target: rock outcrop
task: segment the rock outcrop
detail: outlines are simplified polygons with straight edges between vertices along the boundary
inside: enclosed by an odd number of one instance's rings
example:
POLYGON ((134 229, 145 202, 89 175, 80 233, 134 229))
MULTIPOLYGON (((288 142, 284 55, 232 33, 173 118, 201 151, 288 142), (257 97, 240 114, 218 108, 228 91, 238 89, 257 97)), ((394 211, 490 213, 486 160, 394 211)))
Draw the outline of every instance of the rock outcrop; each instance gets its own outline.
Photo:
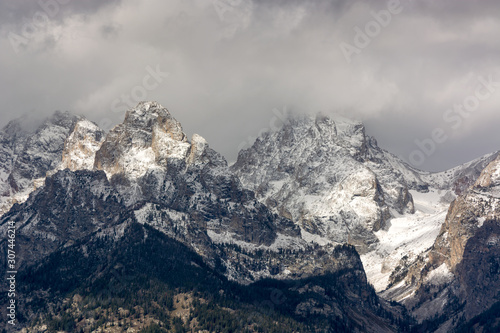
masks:
POLYGON ((72 132, 66 140, 62 154, 62 162, 59 168, 60 170, 68 168, 73 171, 80 170, 93 170, 95 161, 95 154, 100 148, 105 138, 105 132, 102 130, 95 124, 85 119, 82 119, 77 122, 72 132))

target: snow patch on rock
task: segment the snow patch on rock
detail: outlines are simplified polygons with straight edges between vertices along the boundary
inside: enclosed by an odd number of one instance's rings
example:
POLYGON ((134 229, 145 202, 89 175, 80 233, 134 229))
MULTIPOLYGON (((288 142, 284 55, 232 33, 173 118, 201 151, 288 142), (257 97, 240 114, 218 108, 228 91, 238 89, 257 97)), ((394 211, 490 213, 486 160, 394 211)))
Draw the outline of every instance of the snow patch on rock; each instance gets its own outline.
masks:
POLYGON ((449 270, 446 264, 444 263, 437 268, 428 273, 424 281, 425 283, 437 286, 440 286, 448 283, 451 282, 454 276, 449 270))

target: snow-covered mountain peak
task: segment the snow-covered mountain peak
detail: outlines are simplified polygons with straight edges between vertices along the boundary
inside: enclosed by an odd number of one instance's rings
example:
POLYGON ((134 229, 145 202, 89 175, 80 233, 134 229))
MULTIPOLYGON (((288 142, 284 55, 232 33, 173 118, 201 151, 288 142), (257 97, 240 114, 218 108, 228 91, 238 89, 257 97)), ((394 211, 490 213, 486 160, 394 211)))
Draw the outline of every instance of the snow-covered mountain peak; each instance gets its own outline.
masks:
POLYGON ((176 120, 175 120, 167 109, 156 102, 140 102, 136 107, 128 111, 127 111, 123 125, 134 129, 143 130, 147 132, 159 131, 163 132, 175 140, 186 142, 187 140, 186 136, 183 132, 181 124, 176 120))
POLYGON ((265 134, 258 139, 251 148, 241 151, 232 169, 250 189, 254 190, 261 201, 274 208, 276 212, 295 221, 305 232, 327 238, 335 242, 349 242, 356 245, 360 251, 366 251, 368 246, 378 241, 372 233, 383 227, 390 215, 390 208, 400 213, 413 212, 413 204, 405 180, 384 157, 384 152, 376 146, 376 141, 366 136, 364 126, 361 122, 349 120, 339 116, 329 117, 324 115, 310 116, 291 116, 288 122, 278 131, 265 134))
POLYGON ((337 134, 340 137, 344 139, 348 139, 349 137, 358 136, 364 135, 365 130, 365 126, 361 121, 347 118, 341 115, 337 114, 333 114, 329 116, 336 126, 337 134))
POLYGON ((217 165, 224 165, 228 164, 223 157, 210 149, 206 140, 197 134, 193 135, 191 144, 187 139, 180 123, 172 116, 168 110, 156 102, 142 102, 127 112, 123 123, 118 125, 108 133, 104 142, 96 154, 95 167, 104 170, 109 177, 113 175, 122 173, 128 177, 136 179, 143 176, 149 169, 161 169, 165 170, 170 164, 182 169, 186 166, 210 163, 217 165))
POLYGON ((294 115, 290 116, 288 123, 283 127, 299 135, 305 132, 308 136, 326 145, 334 145, 338 149, 344 149, 344 152, 359 160, 366 158, 368 138, 365 133, 365 127, 363 123, 359 121, 350 119, 337 114, 327 115, 320 113, 313 116, 309 115, 294 115))

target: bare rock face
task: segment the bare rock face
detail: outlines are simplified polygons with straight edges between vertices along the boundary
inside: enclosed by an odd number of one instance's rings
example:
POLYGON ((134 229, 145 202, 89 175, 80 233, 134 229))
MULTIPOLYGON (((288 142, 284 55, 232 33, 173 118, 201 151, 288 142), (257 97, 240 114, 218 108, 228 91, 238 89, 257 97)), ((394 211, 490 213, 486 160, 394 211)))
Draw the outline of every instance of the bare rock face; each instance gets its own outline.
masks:
POLYGON ((96 153, 95 168, 104 170, 113 185, 124 199, 124 202, 128 207, 142 211, 139 215, 143 218, 146 210, 151 210, 148 214, 162 218, 172 214, 177 216, 168 225, 176 225, 183 234, 177 235, 188 243, 211 244, 211 239, 222 238, 254 244, 269 246, 276 240, 278 229, 285 233, 299 233, 289 228, 292 224, 284 219, 275 217, 262 204, 257 202, 250 191, 243 189, 237 177, 231 174, 227 168, 227 162, 222 156, 210 148, 205 139, 195 134, 191 143, 187 139, 180 125, 165 108, 155 102, 142 102, 135 108, 127 112, 124 122, 116 127, 108 134, 101 147, 96 153), (177 219, 190 220, 190 227, 185 227, 185 223, 177 219))
POLYGON ((202 164, 210 162, 210 159, 207 155, 208 144, 206 140, 198 134, 194 134, 192 137, 191 142, 190 152, 187 161, 188 165, 195 164, 202 164))
POLYGON ((122 173, 133 178, 143 176, 149 168, 166 167, 168 158, 182 160, 186 158, 190 146, 180 124, 170 115, 167 109, 154 102, 142 102, 135 108, 127 112, 123 123, 118 125, 110 131, 102 145, 96 154, 95 167, 104 171, 110 176, 122 173))
POLYGON ((73 131, 65 141, 64 148, 62 155, 62 162, 59 169, 65 169, 67 168, 73 171, 80 170, 92 170, 94 166, 95 156, 105 138, 105 133, 95 124, 85 119, 82 119, 76 123, 73 131))
POLYGON ((124 207, 118 194, 110 185, 103 172, 62 170, 47 178, 43 186, 32 192, 28 200, 22 204, 15 204, 9 212, 3 216, 0 222, 0 227, 2 259, 2 269, 7 268, 3 260, 7 257, 6 253, 7 231, 8 227, 14 225, 16 229, 17 270, 33 264, 63 246, 67 246, 82 238, 103 228, 109 227, 129 220, 131 215, 124 207))
POLYGON ((474 187, 478 189, 483 191, 487 190, 489 192, 495 192, 491 194, 497 194, 497 190, 500 185, 500 155, 498 155, 495 160, 488 164, 488 165, 481 173, 474 185, 474 187))
POLYGON ((306 238, 317 240, 317 236, 333 242, 354 244, 359 251, 366 252, 378 240, 373 233, 382 228, 391 216, 390 209, 394 209, 400 213, 413 212, 413 201, 403 175, 392 167, 385 157, 385 152, 378 148, 375 140, 366 136, 364 126, 360 123, 341 118, 333 119, 319 115, 315 117, 300 117, 290 118, 288 123, 280 130, 274 133, 267 133, 257 139, 251 148, 241 151, 236 162, 231 168, 242 180, 245 185, 256 192, 257 198, 283 216, 291 219, 299 225, 306 238))
POLYGON ((454 271, 456 265, 462 261, 464 250, 468 240, 475 235, 478 230, 483 224, 485 220, 500 218, 500 155, 483 170, 475 183, 468 191, 458 198, 451 204, 446 220, 436 241, 435 245, 436 251, 430 254, 431 262, 436 264, 444 262, 454 271))

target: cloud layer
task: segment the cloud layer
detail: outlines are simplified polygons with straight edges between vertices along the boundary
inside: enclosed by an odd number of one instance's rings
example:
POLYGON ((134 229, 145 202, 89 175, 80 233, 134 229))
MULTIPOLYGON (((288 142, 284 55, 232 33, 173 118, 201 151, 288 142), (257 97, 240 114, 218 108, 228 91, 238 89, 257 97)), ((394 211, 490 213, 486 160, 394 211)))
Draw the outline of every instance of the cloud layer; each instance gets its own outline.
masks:
POLYGON ((125 110, 140 99, 156 100, 168 108, 189 133, 199 133, 230 160, 234 160, 238 150, 265 128, 277 123, 284 109, 302 112, 340 113, 365 121, 369 133, 377 137, 380 145, 419 165, 422 169, 435 170, 444 169, 500 148, 498 129, 500 102, 500 53, 500 3, 496 1, 418 1, 414 0, 358 1, 171 0, 111 1, 43 0, 38 2, 0 0, 0 71, 1 125, 22 113, 44 115, 58 109, 83 114, 106 128, 122 120, 125 110), (461 113, 456 105, 471 103, 478 89, 485 95, 489 88, 481 84, 483 79, 492 81, 493 92, 461 113), (435 129, 442 129, 445 140, 434 140, 435 129), (434 142, 435 153, 424 149, 432 148, 429 139, 434 142))

